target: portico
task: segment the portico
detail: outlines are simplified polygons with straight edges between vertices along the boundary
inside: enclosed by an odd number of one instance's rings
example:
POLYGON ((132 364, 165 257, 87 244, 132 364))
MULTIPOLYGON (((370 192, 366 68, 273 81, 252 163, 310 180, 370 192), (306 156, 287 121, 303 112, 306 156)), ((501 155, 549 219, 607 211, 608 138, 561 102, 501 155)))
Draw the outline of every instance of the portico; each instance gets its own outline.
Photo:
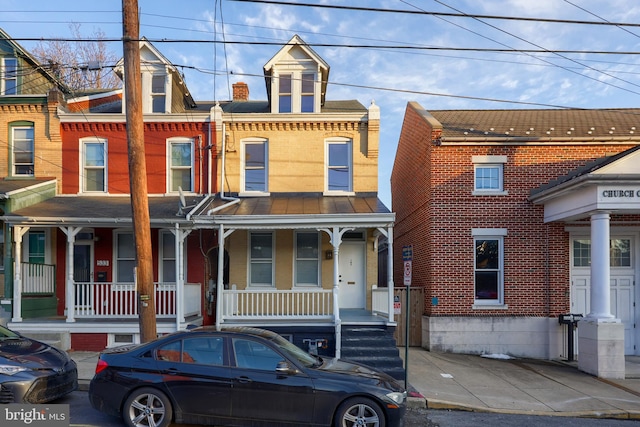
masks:
POLYGON ((557 181, 533 191, 530 198, 533 203, 544 205, 544 223, 561 221, 568 225, 589 221, 590 257, 589 275, 590 289, 588 313, 578 324, 579 369, 602 378, 625 378, 625 326, 622 320, 612 313, 611 288, 611 262, 612 256, 610 247, 613 216, 637 215, 640 211, 640 160, 639 146, 618 155, 600 160, 557 181))

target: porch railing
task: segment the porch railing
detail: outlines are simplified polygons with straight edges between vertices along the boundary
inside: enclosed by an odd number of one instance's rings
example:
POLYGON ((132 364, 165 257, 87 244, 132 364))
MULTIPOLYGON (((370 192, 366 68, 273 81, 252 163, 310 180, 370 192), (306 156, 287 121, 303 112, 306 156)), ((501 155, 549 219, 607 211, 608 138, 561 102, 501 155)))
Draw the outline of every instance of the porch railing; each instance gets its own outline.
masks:
POLYGON ((387 287, 382 287, 382 288, 374 286, 372 290, 372 309, 373 313, 381 315, 388 316, 389 314, 389 291, 387 287))
MULTIPOLYGON (((95 283, 74 282, 75 293, 74 316, 78 318, 132 318, 138 316, 137 294, 134 283, 111 282, 95 283)), ((172 318, 176 316, 176 283, 155 283, 154 300, 157 318, 172 318)), ((201 285, 197 283, 187 283, 184 287, 184 316, 201 315, 200 303, 201 299, 200 294, 201 285)))
POLYGON ((55 289, 56 269, 54 265, 31 263, 21 263, 22 289, 23 294, 49 295, 55 293, 55 289))
POLYGON ((323 319, 329 320, 333 318, 333 291, 329 289, 315 289, 273 290, 269 289, 243 290, 232 289, 223 291, 222 316, 222 321, 237 320, 288 320, 295 319, 299 320, 308 319, 318 320, 323 319))

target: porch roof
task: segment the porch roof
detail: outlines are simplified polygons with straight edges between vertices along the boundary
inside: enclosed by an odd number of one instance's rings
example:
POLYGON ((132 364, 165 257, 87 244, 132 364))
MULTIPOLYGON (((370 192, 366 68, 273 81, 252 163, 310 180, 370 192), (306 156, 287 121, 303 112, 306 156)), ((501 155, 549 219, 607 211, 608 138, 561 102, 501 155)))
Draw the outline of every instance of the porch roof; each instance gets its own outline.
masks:
MULTIPOLYGON (((132 216, 131 199, 129 195, 123 196, 57 196, 24 208, 12 212, 0 218, 12 224, 39 225, 72 225, 103 226, 112 227, 116 225, 129 226, 132 222, 132 216)), ((165 226, 169 224, 182 223, 188 224, 192 222, 185 219, 184 215, 178 216, 180 205, 180 197, 176 196, 149 196, 148 200, 151 225, 165 226)), ((187 204, 194 205, 202 199, 201 197, 187 197, 187 204)))
POLYGON ((241 228, 268 227, 273 228, 346 226, 361 227, 385 227, 393 225, 396 216, 374 195, 340 196, 324 196, 320 194, 284 194, 273 194, 269 197, 257 197, 222 200, 218 197, 205 203, 192 213, 192 218, 200 226, 223 224, 235 228, 241 228))

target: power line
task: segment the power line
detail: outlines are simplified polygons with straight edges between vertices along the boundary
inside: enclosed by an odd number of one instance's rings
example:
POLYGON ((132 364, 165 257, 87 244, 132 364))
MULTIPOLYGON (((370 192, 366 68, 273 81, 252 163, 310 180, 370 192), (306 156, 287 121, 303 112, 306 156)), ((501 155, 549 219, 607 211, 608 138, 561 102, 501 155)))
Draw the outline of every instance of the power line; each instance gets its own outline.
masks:
POLYGON ((230 0, 230 1, 246 3, 256 3, 319 8, 374 12, 437 16, 470 18, 483 19, 506 20, 549 23, 568 24, 594 25, 609 26, 632 27, 640 27, 640 23, 620 23, 605 21, 569 20, 565 19, 537 18, 521 17, 513 17, 501 15, 492 15, 472 14, 441 12, 437 12, 421 10, 391 9, 333 5, 304 3, 292 3, 284 1, 272 0, 230 0))

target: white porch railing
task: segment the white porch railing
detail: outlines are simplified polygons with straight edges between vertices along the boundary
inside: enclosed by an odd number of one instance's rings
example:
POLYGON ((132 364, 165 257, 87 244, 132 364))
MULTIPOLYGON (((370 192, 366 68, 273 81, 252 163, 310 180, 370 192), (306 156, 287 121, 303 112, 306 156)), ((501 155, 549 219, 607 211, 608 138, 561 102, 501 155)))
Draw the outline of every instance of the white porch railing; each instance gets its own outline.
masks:
POLYGON ((55 294, 55 280, 56 270, 54 265, 31 263, 21 263, 22 291, 25 294, 55 294))
MULTIPOLYGON (((75 282, 75 293, 74 316, 78 318, 138 318, 137 294, 133 283, 115 283, 109 282, 93 283, 75 282)), ((155 283, 155 299, 156 317, 161 318, 172 318, 176 316, 176 283, 155 283)), ((200 293, 201 285, 197 283, 189 283, 184 285, 184 316, 201 315, 201 300, 200 293)))
POLYGON ((372 290, 372 309, 373 313, 380 315, 389 316, 389 287, 384 287, 380 288, 375 286, 372 290))
POLYGON ((289 320, 293 319, 300 320, 333 320, 333 291, 329 289, 317 289, 273 290, 269 289, 243 290, 232 289, 223 291, 222 314, 222 321, 239 320, 289 320))

